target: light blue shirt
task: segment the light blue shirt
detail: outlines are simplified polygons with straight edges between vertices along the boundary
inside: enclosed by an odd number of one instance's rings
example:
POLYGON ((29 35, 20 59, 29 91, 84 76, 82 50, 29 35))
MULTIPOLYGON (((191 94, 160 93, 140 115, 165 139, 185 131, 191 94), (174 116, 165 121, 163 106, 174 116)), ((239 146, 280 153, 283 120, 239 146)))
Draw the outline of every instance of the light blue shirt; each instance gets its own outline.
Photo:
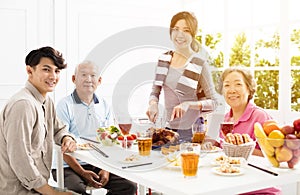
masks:
MULTIPOLYGON (((58 118, 60 118, 62 122, 66 125, 69 131, 77 140, 77 142, 80 142, 79 137, 81 136, 85 137, 96 138, 96 131, 99 127, 108 126, 114 123, 111 116, 110 107, 104 99, 99 97, 94 94, 93 97, 93 101, 89 105, 81 101, 75 89, 73 93, 67 96, 58 102, 56 110, 58 118)), ((52 168, 56 168, 56 158, 54 154, 53 160, 53 164, 52 168)), ((82 164, 87 164, 80 161, 78 161, 82 164)), ((65 163, 64 167, 69 166, 65 163)))

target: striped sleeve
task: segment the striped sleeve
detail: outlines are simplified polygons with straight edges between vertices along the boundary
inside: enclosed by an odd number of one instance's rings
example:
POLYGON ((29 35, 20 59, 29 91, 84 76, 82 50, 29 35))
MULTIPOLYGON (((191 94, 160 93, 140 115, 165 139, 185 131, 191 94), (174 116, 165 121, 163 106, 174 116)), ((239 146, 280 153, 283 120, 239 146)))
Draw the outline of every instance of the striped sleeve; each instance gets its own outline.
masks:
POLYGON ((203 91, 205 95, 205 98, 201 99, 200 99, 202 106, 202 111, 212 111, 216 109, 218 104, 218 100, 217 102, 218 97, 216 92, 215 90, 215 86, 214 86, 207 62, 205 62, 202 67, 202 70, 199 82, 200 82, 201 86, 200 91, 197 92, 200 93, 203 91))
POLYGON ((150 101, 152 100, 159 101, 159 96, 166 77, 167 76, 170 63, 172 57, 171 54, 167 53, 165 53, 159 57, 155 73, 155 77, 152 88, 152 91, 150 95, 150 101))

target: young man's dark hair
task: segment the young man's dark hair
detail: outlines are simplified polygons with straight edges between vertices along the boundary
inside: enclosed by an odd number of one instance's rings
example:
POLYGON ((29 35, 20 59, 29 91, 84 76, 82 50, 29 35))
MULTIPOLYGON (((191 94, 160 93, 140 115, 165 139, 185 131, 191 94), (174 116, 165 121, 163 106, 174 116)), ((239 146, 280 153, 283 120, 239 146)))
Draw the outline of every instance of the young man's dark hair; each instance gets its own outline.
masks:
POLYGON ((31 66, 31 67, 35 67, 38 63, 39 64, 41 58, 44 57, 52 59, 55 65, 56 66, 60 69, 65 69, 67 66, 63 57, 62 58, 62 54, 58 51, 52 48, 52 47, 47 46, 34 50, 33 50, 26 56, 25 60, 25 64, 31 66))

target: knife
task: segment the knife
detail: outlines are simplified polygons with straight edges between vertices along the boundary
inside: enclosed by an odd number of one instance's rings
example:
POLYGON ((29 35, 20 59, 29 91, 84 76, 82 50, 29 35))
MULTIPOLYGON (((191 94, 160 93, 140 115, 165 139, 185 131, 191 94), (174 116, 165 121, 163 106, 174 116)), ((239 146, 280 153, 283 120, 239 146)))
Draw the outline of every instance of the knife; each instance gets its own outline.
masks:
POLYGON ((139 164, 127 166, 123 166, 122 169, 131 168, 142 166, 154 164, 151 162, 147 163, 139 164))
POLYGON ((105 157, 108 158, 109 156, 105 153, 98 147, 93 144, 89 143, 91 144, 89 144, 91 148, 92 148, 99 153, 105 157))
POLYGON ((278 173, 273 172, 269 170, 262 168, 252 164, 248 163, 248 165, 255 168, 265 172, 271 174, 275 176, 278 176, 278 173))
POLYGON ((80 139, 84 139, 84 140, 88 141, 99 144, 101 143, 98 141, 97 141, 84 137, 80 137, 80 139))

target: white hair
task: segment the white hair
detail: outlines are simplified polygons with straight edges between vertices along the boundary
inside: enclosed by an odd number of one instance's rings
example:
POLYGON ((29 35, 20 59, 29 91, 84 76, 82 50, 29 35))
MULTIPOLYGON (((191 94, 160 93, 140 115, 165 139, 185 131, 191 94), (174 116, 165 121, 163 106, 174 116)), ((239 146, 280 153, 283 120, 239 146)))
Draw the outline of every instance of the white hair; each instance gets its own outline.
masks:
POLYGON ((98 77, 100 74, 100 66, 99 66, 95 63, 93 61, 87 60, 82 61, 81 63, 77 64, 76 68, 75 66, 75 70, 74 74, 76 75, 77 71, 79 66, 84 64, 87 65, 91 65, 96 67, 97 75, 98 77))

